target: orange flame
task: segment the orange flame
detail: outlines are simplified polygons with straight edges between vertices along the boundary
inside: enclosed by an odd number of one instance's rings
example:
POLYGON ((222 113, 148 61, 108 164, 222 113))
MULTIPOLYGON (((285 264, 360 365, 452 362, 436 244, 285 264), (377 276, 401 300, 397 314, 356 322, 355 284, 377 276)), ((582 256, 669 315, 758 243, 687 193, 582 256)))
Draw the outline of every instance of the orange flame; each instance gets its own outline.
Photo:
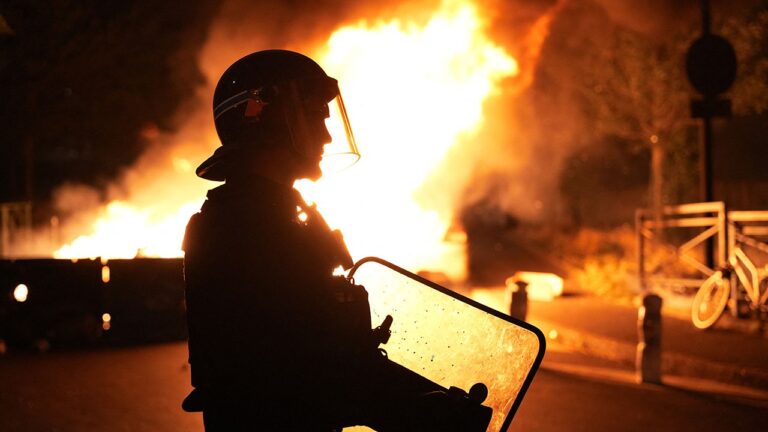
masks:
MULTIPOLYGON (((424 207, 413 197, 449 151, 460 142, 471 143, 471 137, 483 127, 483 102, 497 91, 501 80, 519 73, 518 63, 487 36, 484 18, 472 2, 448 0, 424 23, 396 19, 369 24, 364 22, 338 29, 314 56, 330 75, 338 78, 362 155, 361 161, 356 166, 335 175, 328 175, 316 183, 300 182, 296 185, 308 199, 317 203, 331 225, 342 229, 355 259, 368 255, 381 256, 413 269, 439 271, 459 280, 464 276, 464 246, 461 240, 444 241, 454 215, 424 207)), ((197 187, 185 187, 183 193, 189 194, 176 211, 115 200, 103 208, 90 233, 58 249, 54 254, 58 258, 160 256, 181 256, 180 245, 186 220, 199 206, 202 198, 197 187)), ((191 166, 187 157, 168 163, 172 170, 190 174, 191 166)), ((427 194, 444 194, 442 190, 429 190, 427 194)), ((200 161, 208 155, 199 154, 200 161)))
POLYGON ((101 215, 93 224, 93 234, 81 236, 54 252, 55 258, 133 258, 138 256, 175 257, 181 256, 180 246, 186 224, 190 216, 199 209, 200 203, 196 202, 184 205, 172 214, 159 214, 150 207, 138 208, 121 201, 113 201, 106 206, 101 215))
POLYGON ((330 74, 339 78, 362 155, 359 164, 344 172, 327 176, 316 183, 301 182, 298 186, 304 195, 316 202, 331 224, 342 228, 354 258, 372 255, 387 257, 406 267, 440 271, 455 279, 464 277, 464 244, 444 241, 453 216, 424 208, 413 196, 453 146, 482 127, 484 100, 493 93, 501 79, 518 73, 518 63, 484 35, 484 24, 475 7, 469 3, 448 2, 424 25, 396 20, 369 25, 363 23, 338 29, 330 38, 326 48, 318 58, 330 74))

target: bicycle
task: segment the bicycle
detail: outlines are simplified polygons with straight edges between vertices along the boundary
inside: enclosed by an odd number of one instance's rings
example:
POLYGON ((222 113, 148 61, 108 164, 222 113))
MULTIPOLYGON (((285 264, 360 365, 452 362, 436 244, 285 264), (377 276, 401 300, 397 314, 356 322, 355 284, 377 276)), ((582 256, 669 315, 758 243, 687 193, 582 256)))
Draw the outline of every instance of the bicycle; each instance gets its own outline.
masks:
MULTIPOLYGON (((750 312, 756 314, 759 319, 764 321, 768 312, 768 265, 759 268, 743 250, 740 246, 734 245, 729 256, 729 264, 716 271, 705 280, 694 297, 691 314, 693 323, 698 329, 706 329, 712 326, 722 315, 727 304, 735 317, 746 317, 750 312)), ((747 244, 751 243, 751 239, 737 234, 737 240, 747 244)))

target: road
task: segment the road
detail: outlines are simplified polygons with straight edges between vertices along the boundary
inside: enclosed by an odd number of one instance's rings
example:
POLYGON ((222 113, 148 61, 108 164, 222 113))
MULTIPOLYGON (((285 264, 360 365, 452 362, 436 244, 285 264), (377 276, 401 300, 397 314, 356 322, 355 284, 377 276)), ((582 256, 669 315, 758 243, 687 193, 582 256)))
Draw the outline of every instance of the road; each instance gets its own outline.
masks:
MULTIPOLYGON (((139 347, 51 353, 43 355, 17 355, 0 358, 0 431, 37 432, 82 432, 107 430, 116 432, 173 431, 202 431, 201 415, 182 412, 178 406, 188 389, 189 370, 186 366, 186 346, 181 342, 139 347)), ((512 425, 511 431, 677 431, 681 430, 710 431, 763 431, 768 413, 765 403, 716 396, 662 386, 640 386, 625 380, 566 373, 557 368, 569 356, 553 352, 548 354, 512 425)))
POLYGON ((689 380, 685 386, 635 384, 633 373, 610 367, 595 367, 593 359, 586 360, 584 370, 598 372, 573 374, 560 371, 561 367, 560 356, 569 359, 570 355, 552 352, 544 360, 543 369, 538 374, 512 424, 510 431, 542 432, 565 431, 713 431, 755 431, 764 430, 768 416, 768 398, 755 399, 742 397, 734 397, 694 390, 689 380))

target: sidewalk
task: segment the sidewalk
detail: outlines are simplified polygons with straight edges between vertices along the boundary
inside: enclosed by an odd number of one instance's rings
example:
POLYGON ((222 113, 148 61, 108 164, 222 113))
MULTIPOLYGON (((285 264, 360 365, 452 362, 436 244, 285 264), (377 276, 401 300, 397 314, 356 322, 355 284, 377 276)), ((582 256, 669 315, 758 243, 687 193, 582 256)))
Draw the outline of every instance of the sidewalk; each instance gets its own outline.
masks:
MULTIPOLYGON (((768 391, 768 340, 761 334, 744 325, 726 325, 720 325, 706 331, 695 329, 689 320, 683 319, 687 313, 674 305, 662 307, 662 372, 665 377, 675 379, 685 377, 768 391)), ((547 337, 549 350, 554 350, 582 354, 593 358, 607 360, 629 371, 634 368, 637 341, 637 309, 631 306, 611 303, 595 297, 573 295, 557 298, 550 302, 529 301, 527 320, 541 329, 547 337)), ((509 312, 504 288, 471 290, 470 297, 504 312, 509 312)))
MULTIPOLYGON (((564 351, 559 345, 549 346, 541 368, 553 372, 595 381, 652 388, 661 388, 654 384, 638 384, 634 367, 578 353, 564 351)), ((703 395, 719 401, 726 401, 734 404, 751 406, 762 409, 768 409, 768 390, 763 390, 694 377, 671 375, 663 376, 663 383, 661 387, 690 394, 703 395)))

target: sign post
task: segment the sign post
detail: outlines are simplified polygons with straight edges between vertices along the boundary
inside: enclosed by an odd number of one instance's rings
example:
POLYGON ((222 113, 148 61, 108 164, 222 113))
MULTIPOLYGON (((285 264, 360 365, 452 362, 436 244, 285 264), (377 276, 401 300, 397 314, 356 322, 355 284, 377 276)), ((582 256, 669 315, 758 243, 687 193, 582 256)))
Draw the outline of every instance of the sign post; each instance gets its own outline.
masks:
MULTIPOLYGON (((691 101, 691 111, 692 117, 702 119, 702 130, 700 144, 700 197, 702 202, 709 202, 713 200, 713 173, 712 152, 713 142, 712 119, 716 117, 727 117, 731 115, 731 100, 718 96, 728 90, 736 79, 737 61, 733 47, 727 39, 711 33, 710 28, 710 5, 709 0, 702 0, 702 35, 691 44, 686 56, 686 70, 688 78, 693 87, 701 94, 702 98, 696 98, 691 101)), ((707 264, 713 264, 713 244, 709 242, 706 248, 707 264)))

